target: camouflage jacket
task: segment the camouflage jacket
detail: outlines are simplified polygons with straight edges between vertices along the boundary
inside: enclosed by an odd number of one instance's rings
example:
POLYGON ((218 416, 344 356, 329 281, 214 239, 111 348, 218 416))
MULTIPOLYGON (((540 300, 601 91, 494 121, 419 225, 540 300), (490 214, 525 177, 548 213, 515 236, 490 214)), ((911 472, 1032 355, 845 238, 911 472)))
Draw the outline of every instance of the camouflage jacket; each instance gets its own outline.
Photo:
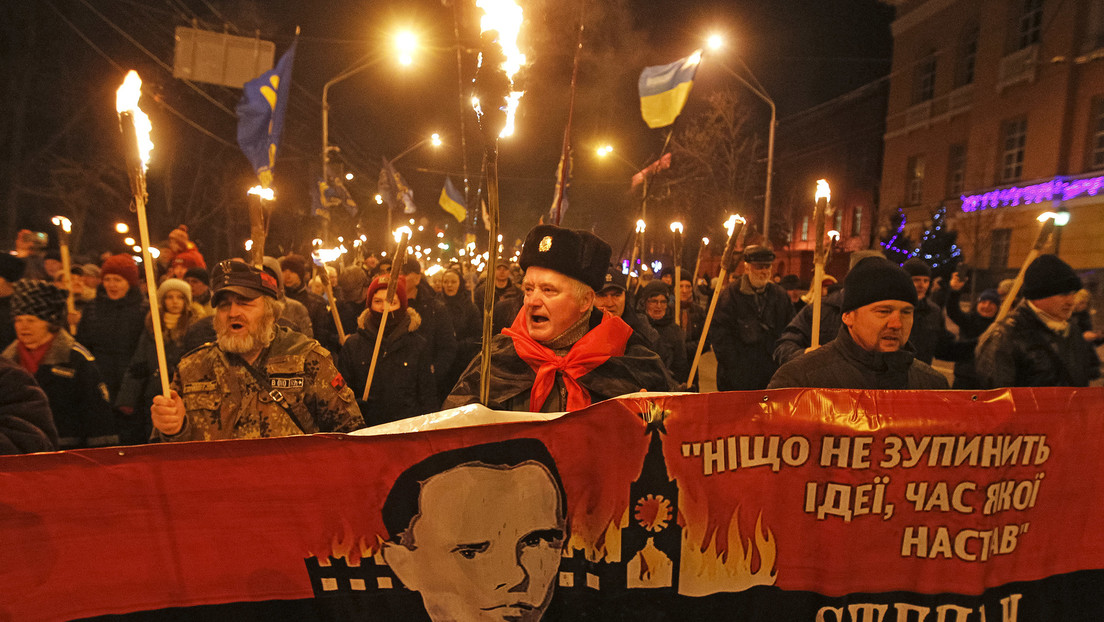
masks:
POLYGON ((214 343, 205 344, 184 357, 180 362, 172 386, 181 395, 187 412, 184 425, 180 432, 171 436, 158 433, 162 440, 178 441, 276 437, 318 432, 348 432, 365 426, 353 393, 337 370, 329 353, 314 340, 279 326, 276 337, 255 363, 255 369, 268 378, 267 386, 261 387, 257 378, 244 367, 244 361, 234 355, 229 356, 214 343), (280 403, 280 399, 294 414, 294 420, 280 403))

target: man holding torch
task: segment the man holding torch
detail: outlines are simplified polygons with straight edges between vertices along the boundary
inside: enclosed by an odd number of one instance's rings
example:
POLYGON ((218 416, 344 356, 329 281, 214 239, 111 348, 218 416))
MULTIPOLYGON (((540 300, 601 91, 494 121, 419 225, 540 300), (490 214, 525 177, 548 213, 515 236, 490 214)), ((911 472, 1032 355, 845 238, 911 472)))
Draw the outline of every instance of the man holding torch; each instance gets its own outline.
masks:
MULTIPOLYGON (((540 412, 575 411, 601 400, 642 390, 667 391, 675 385, 658 356, 650 350, 624 321, 594 307, 595 291, 603 288, 611 254, 609 245, 591 233, 542 224, 528 232, 518 263, 526 271, 523 283, 524 305, 511 326, 491 340, 489 399, 485 405, 494 409, 540 412)), ((481 355, 474 359, 444 403, 446 409, 479 401, 481 355)))
POLYGON ((277 285, 274 277, 242 262, 228 260, 218 264, 211 275, 217 340, 203 346, 181 359, 169 398, 160 395, 154 398, 151 415, 160 440, 175 441, 273 437, 319 432, 349 432, 365 425, 353 394, 334 365, 329 353, 314 340, 275 324, 283 307, 277 299, 277 285))

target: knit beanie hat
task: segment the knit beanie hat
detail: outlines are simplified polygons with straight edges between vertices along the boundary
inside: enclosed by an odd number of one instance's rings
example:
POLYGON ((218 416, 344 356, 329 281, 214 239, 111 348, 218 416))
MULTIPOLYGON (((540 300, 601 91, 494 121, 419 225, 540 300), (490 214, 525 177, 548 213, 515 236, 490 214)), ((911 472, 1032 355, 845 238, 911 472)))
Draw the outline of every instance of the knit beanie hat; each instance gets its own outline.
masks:
POLYGON ((640 300, 645 301, 655 296, 662 295, 670 299, 671 295, 671 288, 661 280, 654 280, 645 285, 641 290, 640 300))
POLYGON ((895 300, 905 302, 913 305, 917 305, 917 293, 910 276, 905 270, 883 258, 875 257, 868 257, 856 264, 847 275, 844 281, 844 296, 841 311, 845 313, 873 303, 885 300, 895 300))
POLYGON ((931 277, 931 269, 929 265, 921 259, 916 257, 906 260, 902 266, 905 271, 912 277, 931 277))
POLYGON ((25 279, 21 279, 13 284, 13 294, 11 298, 11 314, 13 318, 22 315, 31 315, 43 320, 56 327, 66 327, 66 307, 67 293, 53 284, 45 281, 25 279))
POLYGON ((168 238, 184 245, 188 246, 190 239, 188 233, 187 225, 182 224, 168 234, 168 238))
POLYGON ((1002 301, 1000 294, 995 288, 989 288, 980 293, 979 297, 979 301, 989 301, 999 305, 1002 301))
POLYGON ((135 288, 139 286, 139 277, 137 264, 131 256, 122 254, 118 254, 110 257, 104 261, 101 267, 101 277, 112 274, 122 277, 129 283, 130 287, 135 288))
POLYGON ((192 294, 190 285, 186 282, 179 279, 171 278, 166 280, 158 287, 157 294, 157 298, 160 304, 164 304, 164 298, 169 291, 178 291, 183 294, 188 304, 192 303, 192 294))
POLYGON ((97 278, 100 278, 101 274, 101 270, 100 267, 92 263, 88 263, 82 265, 84 276, 89 276, 97 278))
POLYGON ((206 285, 210 287, 210 275, 207 269, 200 267, 195 267, 188 270, 184 275, 184 279, 194 278, 206 285))
POLYGON ((308 280, 309 271, 306 258, 302 256, 294 254, 289 254, 280 261, 281 270, 291 271, 299 276, 301 282, 305 284, 308 280))
POLYGON ((21 278, 25 269, 25 260, 19 257, 6 253, 0 253, 0 277, 12 284, 21 278))
MULTIPOLYGON (((372 280, 369 286, 366 301, 366 306, 371 307, 372 300, 376 292, 387 287, 389 282, 389 277, 385 275, 381 275, 372 280)), ((408 303, 406 292, 406 279, 399 276, 396 280, 396 299, 399 303, 400 307, 399 311, 405 312, 408 303)))
POLYGON ((1029 300, 1035 300, 1061 294, 1068 294, 1081 289, 1081 282, 1078 276, 1068 264, 1053 254, 1045 254, 1039 256, 1029 265, 1024 274, 1023 284, 1020 292, 1023 297, 1029 300))

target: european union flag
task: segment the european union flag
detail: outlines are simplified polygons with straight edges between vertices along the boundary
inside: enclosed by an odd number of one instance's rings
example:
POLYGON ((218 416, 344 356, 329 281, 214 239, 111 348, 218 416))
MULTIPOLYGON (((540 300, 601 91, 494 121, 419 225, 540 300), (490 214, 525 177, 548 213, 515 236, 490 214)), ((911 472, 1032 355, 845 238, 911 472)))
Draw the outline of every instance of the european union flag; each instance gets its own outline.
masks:
POLYGON ((464 195, 455 187, 450 178, 446 176, 445 182, 439 199, 439 203, 441 207, 458 221, 462 223, 467 218, 467 213, 464 195))
POLYGON ((238 117, 238 144, 253 167, 263 187, 268 188, 272 181, 272 174, 291 88, 291 73, 297 43, 297 39, 280 59, 274 68, 244 85, 244 93, 236 109, 238 117))
POLYGON ((641 73, 638 84, 638 89, 641 100, 641 114, 648 126, 653 129, 671 125, 681 112, 688 98, 696 72, 701 60, 701 51, 697 50, 691 55, 667 65, 646 67, 641 73))

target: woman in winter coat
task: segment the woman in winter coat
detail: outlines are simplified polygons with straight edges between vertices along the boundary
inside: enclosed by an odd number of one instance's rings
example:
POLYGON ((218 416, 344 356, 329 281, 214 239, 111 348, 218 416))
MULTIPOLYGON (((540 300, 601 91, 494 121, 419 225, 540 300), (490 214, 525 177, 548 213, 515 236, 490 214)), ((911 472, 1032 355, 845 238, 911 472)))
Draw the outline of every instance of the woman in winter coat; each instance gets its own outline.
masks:
POLYGON ((144 328, 143 321, 148 311, 148 305, 139 289, 138 266, 130 256, 121 254, 108 257, 101 267, 101 283, 95 299, 84 308, 77 332, 77 338, 95 357, 97 366, 108 389, 112 401, 117 395, 124 375, 136 350, 144 328))
MULTIPOLYGON (((141 336, 135 353, 125 374, 114 406, 125 416, 121 419, 120 440, 122 444, 140 444, 148 442, 152 431, 149 407, 154 396, 161 394, 161 381, 151 314, 147 312, 145 320, 145 330, 141 336)), ((192 300, 191 289, 187 282, 171 278, 165 280, 158 289, 157 296, 169 378, 171 379, 180 360, 188 351, 185 342, 185 336, 189 328, 203 316, 201 309, 192 300)))
POLYGON ((450 370, 441 370, 437 384, 439 389, 446 387, 451 388, 478 352, 481 344, 482 326, 482 314, 474 302, 464 279, 457 269, 451 267, 441 275, 442 292, 441 299, 452 322, 458 345, 458 351, 450 370))
POLYGON ((387 276, 374 278, 369 287, 367 297, 370 306, 358 317, 358 330, 348 337, 339 354, 337 364, 338 369, 359 400, 363 393, 381 321, 386 307, 388 315, 368 400, 360 402, 361 412, 368 425, 375 425, 436 411, 439 407, 432 365, 433 357, 424 338, 417 333, 421 320, 417 312, 407 306, 405 279, 397 278, 395 299, 388 308, 386 302, 387 276))
POLYGON ((114 445, 118 443, 116 424, 108 399, 107 391, 91 353, 75 340, 65 328, 67 316, 65 291, 50 283, 34 280, 20 280, 14 284, 11 304, 17 339, 0 353, 2 357, 20 366, 32 375, 47 397, 56 427, 59 449, 70 449, 114 445))

